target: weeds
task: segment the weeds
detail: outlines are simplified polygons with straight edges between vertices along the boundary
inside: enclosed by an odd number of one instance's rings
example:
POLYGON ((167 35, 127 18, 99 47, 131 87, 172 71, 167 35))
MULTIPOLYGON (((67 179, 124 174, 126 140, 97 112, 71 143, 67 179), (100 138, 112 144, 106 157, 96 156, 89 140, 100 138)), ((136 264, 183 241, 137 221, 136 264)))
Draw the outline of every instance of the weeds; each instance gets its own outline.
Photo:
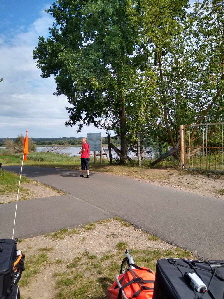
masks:
MULTIPOLYGON (((68 264, 66 273, 58 273, 56 276, 56 289, 58 290, 55 299, 67 298, 73 296, 77 299, 92 298, 102 299, 106 298, 106 291, 112 283, 120 270, 120 264, 123 258, 123 254, 106 252, 102 257, 94 256, 94 262, 90 259, 91 255, 87 252, 75 258, 72 263, 68 264)), ((166 256, 179 258, 183 257, 188 258, 192 258, 191 253, 184 250, 174 248, 171 250, 165 250, 161 249, 155 250, 132 250, 131 252, 137 265, 147 267, 155 271, 157 259, 168 257, 166 256)))
POLYGON ((22 278, 20 282, 20 286, 27 286, 33 276, 37 275, 41 270, 44 264, 46 266, 48 262, 48 255, 45 253, 41 253, 36 255, 35 255, 28 258, 28 259, 26 258, 25 266, 26 264, 26 269, 23 273, 22 278))
MULTIPOLYGON (((28 258, 25 263, 26 269, 22 277, 21 286, 25 286, 29 284, 36 275, 40 273, 42 269, 46 269, 50 267, 51 275, 49 279, 52 279, 54 284, 54 295, 52 294, 52 299, 74 298, 79 299, 87 298, 98 299, 106 299, 106 291, 113 282, 120 269, 120 264, 124 257, 124 252, 127 247, 129 248, 136 264, 140 266, 147 267, 155 271, 157 260, 164 257, 185 258, 193 258, 190 252, 179 248, 173 247, 169 250, 161 248, 164 243, 154 236, 146 235, 146 240, 158 242, 159 249, 146 249, 130 248, 125 238, 104 251, 99 253, 93 252, 86 248, 85 252, 75 250, 72 260, 68 260, 65 256, 61 257, 57 251, 57 259, 51 254, 55 255, 55 249, 59 242, 66 237, 72 237, 72 234, 79 234, 80 240, 84 231, 87 239, 92 237, 92 230, 96 230, 99 225, 107 228, 110 224, 110 220, 98 222, 90 225, 91 228, 84 226, 76 230, 69 229, 65 229, 48 236, 51 246, 43 246, 37 249, 37 254, 28 258)), ((112 234, 105 235, 107 239, 110 237, 114 241, 112 234)), ((127 224, 119 219, 119 225, 127 224)), ((70 238, 64 241, 66 245, 70 238)), ((130 230, 134 228, 129 224, 130 230)))
POLYGON ((87 231, 92 230, 94 230, 96 226, 94 223, 90 223, 82 227, 83 229, 87 231))
POLYGON ((49 252, 54 250, 54 248, 50 247, 46 247, 42 248, 39 248, 38 251, 41 252, 49 252))
POLYGON ((77 229, 69 229, 66 228, 62 229, 56 232, 50 233, 46 235, 47 237, 49 236, 54 240, 58 240, 56 239, 61 240, 63 239, 67 236, 69 236, 74 234, 78 234, 79 232, 79 230, 77 229))
POLYGON ((114 219, 120 222, 123 226, 128 227, 132 226, 131 225, 130 223, 126 221, 119 217, 115 217, 114 219))
POLYGON ((160 239, 160 238, 154 235, 149 235, 148 238, 149 241, 159 241, 160 239))
MULTIPOLYGON (((53 240, 57 240, 55 239, 61 240, 68 236, 72 236, 74 234, 79 234, 81 230, 83 231, 87 231, 94 230, 96 228, 96 224, 92 223, 89 223, 89 224, 81 226, 80 227, 79 229, 69 229, 65 228, 60 230, 59 231, 47 234, 46 236, 50 236, 53 240)), ((85 241, 85 238, 83 238, 83 241, 85 241)))
POLYGON ((120 242, 116 244, 116 249, 120 251, 123 251, 128 248, 128 244, 125 242, 120 242))
MULTIPOLYGON (((9 171, 4 171, 4 175, 2 177, 1 175, 0 186, 0 194, 8 194, 17 192, 18 188, 19 180, 19 176, 13 173, 7 172, 9 171)), ((22 176, 21 183, 30 182, 30 180, 22 176)), ((22 191, 26 190, 21 187, 20 186, 20 190, 22 191)))
POLYGON ((221 189, 217 190, 217 192, 218 194, 223 196, 224 194, 224 189, 221 189))

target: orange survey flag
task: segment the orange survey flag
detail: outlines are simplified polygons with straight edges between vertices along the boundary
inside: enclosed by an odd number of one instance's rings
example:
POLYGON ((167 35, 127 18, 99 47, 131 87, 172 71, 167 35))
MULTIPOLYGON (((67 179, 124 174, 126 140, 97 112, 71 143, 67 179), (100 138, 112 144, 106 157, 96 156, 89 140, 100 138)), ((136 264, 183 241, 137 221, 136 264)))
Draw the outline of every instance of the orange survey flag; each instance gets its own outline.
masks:
POLYGON ((28 131, 26 131, 26 137, 24 139, 24 146, 23 150, 24 158, 25 161, 28 161, 27 156, 29 154, 28 149, 28 131))

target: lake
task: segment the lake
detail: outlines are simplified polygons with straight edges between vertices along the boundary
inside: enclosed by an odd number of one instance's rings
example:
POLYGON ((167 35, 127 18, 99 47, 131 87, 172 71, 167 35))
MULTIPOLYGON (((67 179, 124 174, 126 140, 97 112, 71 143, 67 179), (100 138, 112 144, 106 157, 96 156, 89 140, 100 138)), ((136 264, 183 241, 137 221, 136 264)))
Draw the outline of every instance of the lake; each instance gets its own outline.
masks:
MULTIPOLYGON (((50 147, 37 147, 36 150, 38 152, 52 152, 60 154, 66 154, 70 156, 80 156, 79 152, 81 148, 82 147, 54 147, 48 146, 50 147)), ((105 153, 105 151, 108 155, 108 148, 103 148, 103 151, 101 152, 105 153)), ((113 155, 113 152, 112 153, 113 155)))
MULTIPOLYGON (((78 154, 80 150, 80 147, 61 147, 53 146, 55 147, 49 146, 45 146, 47 147, 37 147, 36 150, 38 152, 53 152, 59 154, 66 154, 70 156, 80 156, 80 154, 78 154)), ((155 157, 155 154, 156 152, 150 148, 145 149, 150 152, 149 153, 144 155, 144 159, 153 158, 155 157)), ((109 157, 108 149, 107 147, 103 147, 102 152, 107 154, 108 159, 109 157)), ((137 158, 136 154, 132 152, 130 152, 129 151, 128 156, 132 158, 137 158)), ((117 158, 117 154, 112 150, 112 156, 113 158, 117 158)), ((0 147, 0 148, 4 149, 6 147, 0 147)))
MULTIPOLYGON (((52 152, 60 154, 66 154, 70 156, 80 156, 80 154, 78 154, 81 148, 79 147, 54 147, 48 146, 50 147, 37 147, 36 150, 38 152, 52 152)), ((145 158, 143 159, 153 158, 155 157, 155 153, 157 153, 151 148, 147 148, 143 156, 145 158), (147 152, 148 150, 148 154, 147 152)), ((109 158, 109 154, 107 146, 102 148, 102 153, 106 153, 108 158, 109 158)), ((131 158, 137 158, 136 154, 133 152, 128 152, 128 156, 131 158)), ((112 150, 112 157, 114 158, 118 158, 117 154, 115 153, 113 149, 112 150)))

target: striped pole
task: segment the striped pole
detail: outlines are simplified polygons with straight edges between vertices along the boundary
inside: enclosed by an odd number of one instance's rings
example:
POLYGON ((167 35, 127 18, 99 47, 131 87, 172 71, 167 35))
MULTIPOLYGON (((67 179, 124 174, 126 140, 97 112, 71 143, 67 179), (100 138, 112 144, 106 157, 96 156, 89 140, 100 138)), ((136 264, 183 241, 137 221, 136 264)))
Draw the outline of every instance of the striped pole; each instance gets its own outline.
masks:
POLYGON ((24 161, 24 155, 23 153, 23 157, 20 170, 20 173, 18 186, 17 195, 15 207, 15 212, 14 219, 13 228, 12 239, 14 239, 15 235, 16 217, 17 218, 18 202, 19 201, 20 189, 21 183, 22 173, 24 161))
POLYGON ((21 181, 22 177, 22 173, 24 161, 25 159, 27 162, 28 146, 28 131, 26 131, 26 135, 24 139, 23 152, 23 156, 20 171, 18 187, 16 202, 15 207, 15 211, 13 227, 12 238, 13 240, 15 236, 15 229, 17 216, 18 204, 20 192, 21 181))

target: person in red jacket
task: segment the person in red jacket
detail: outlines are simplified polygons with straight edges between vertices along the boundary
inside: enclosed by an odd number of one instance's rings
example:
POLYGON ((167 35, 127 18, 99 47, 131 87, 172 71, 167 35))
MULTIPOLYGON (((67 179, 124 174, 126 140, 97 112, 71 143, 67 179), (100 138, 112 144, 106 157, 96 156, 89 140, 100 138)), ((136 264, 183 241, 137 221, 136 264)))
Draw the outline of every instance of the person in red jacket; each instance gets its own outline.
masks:
POLYGON ((87 143, 86 138, 82 138, 82 147, 80 152, 78 153, 81 154, 81 165, 82 175, 81 173, 80 177, 84 177, 84 176, 85 170, 87 174, 86 178, 89 178, 89 169, 90 153, 90 145, 87 143))

